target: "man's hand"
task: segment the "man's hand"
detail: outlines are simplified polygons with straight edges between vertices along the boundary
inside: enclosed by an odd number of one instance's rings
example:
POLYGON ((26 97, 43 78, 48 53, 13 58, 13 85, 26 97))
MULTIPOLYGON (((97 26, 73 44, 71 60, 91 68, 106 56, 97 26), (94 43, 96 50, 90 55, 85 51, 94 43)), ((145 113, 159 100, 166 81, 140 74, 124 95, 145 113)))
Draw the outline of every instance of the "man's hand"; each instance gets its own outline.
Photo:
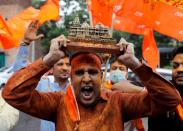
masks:
POLYGON ((22 41, 28 44, 30 44, 32 41, 37 40, 45 36, 42 34, 37 35, 37 30, 39 26, 39 21, 37 20, 34 21, 32 21, 27 28, 24 34, 24 37, 22 41))
POLYGON ((49 52, 43 59, 44 64, 50 67, 52 67, 56 62, 60 60, 60 58, 64 57, 65 55, 63 51, 62 52, 62 47, 66 47, 68 42, 70 42, 64 35, 60 35, 60 36, 51 40, 51 43, 49 52))
POLYGON ((133 44, 128 42, 124 39, 122 38, 118 44, 116 45, 120 47, 120 51, 122 51, 122 53, 118 58, 122 63, 128 67, 133 70, 134 69, 140 66, 141 66, 141 64, 139 60, 135 57, 134 52, 134 46, 133 44))

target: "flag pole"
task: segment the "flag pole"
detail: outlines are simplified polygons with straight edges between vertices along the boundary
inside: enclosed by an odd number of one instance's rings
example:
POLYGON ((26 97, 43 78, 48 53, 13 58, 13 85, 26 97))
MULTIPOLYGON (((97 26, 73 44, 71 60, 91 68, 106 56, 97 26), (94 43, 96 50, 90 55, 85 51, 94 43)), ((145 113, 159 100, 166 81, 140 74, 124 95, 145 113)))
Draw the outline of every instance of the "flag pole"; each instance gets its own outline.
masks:
POLYGON ((31 60, 32 62, 35 61, 35 41, 33 41, 31 45, 32 45, 31 60))
POLYGON ((112 38, 114 28, 115 20, 115 12, 114 14, 113 12, 112 17, 111 30, 110 35, 112 38))
POLYGON ((90 6, 91 6, 91 0, 86 0, 87 5, 87 9, 89 14, 90 26, 93 27, 93 23, 92 14, 90 6))
POLYGON ((106 82, 106 78, 108 69, 109 62, 111 57, 111 54, 109 54, 109 55, 106 62, 105 66, 105 70, 102 78, 102 83, 106 82))
POLYGON ((90 26, 93 28, 92 15, 91 11, 89 11, 89 16, 90 22, 90 26))

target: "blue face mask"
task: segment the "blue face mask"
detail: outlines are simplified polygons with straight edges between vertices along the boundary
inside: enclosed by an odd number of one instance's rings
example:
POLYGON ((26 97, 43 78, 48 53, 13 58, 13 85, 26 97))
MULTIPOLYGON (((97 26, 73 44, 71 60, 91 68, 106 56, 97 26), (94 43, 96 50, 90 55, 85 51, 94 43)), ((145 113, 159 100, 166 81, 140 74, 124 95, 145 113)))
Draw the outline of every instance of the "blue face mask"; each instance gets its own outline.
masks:
POLYGON ((111 71, 110 74, 109 78, 113 84, 120 82, 122 80, 126 80, 126 72, 124 71, 122 71, 118 69, 117 70, 111 71))

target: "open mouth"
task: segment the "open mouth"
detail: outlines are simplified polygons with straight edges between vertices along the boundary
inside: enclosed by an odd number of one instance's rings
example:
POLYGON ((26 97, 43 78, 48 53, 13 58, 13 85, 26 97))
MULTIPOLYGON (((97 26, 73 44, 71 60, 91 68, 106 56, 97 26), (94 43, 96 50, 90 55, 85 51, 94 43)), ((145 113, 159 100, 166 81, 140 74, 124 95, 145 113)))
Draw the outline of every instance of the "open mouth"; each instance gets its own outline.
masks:
POLYGON ((176 77, 177 80, 183 80, 183 73, 179 73, 181 74, 177 74, 176 77))
POLYGON ((89 100, 93 97, 94 93, 94 91, 92 87, 88 86, 84 86, 84 88, 83 86, 81 90, 82 96, 85 100, 89 100))

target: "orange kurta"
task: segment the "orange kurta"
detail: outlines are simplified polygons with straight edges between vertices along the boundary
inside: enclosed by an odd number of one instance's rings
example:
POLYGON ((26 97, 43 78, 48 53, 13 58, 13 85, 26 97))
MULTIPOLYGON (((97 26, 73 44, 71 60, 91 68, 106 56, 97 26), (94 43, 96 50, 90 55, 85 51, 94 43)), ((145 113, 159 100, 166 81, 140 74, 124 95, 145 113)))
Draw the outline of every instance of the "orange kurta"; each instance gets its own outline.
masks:
MULTIPOLYGON (((135 119, 141 117, 154 115, 163 112, 167 110, 175 109, 176 106, 181 103, 181 99, 175 90, 172 84, 171 84, 157 74, 152 71, 149 67, 143 64, 142 66, 138 68, 134 71, 139 77, 145 86, 148 91, 144 91, 136 94, 134 93, 129 94, 125 93, 116 92, 110 96, 109 100, 100 99, 96 106, 92 108, 85 108, 78 104, 80 115, 80 120, 78 123, 78 129, 81 131, 123 131, 123 123, 131 119, 135 119)), ((11 105, 16 108, 24 112, 39 118, 49 120, 55 122, 56 126, 56 131, 72 131, 75 127, 76 123, 71 119, 65 103, 67 102, 65 98, 65 94, 60 92, 44 93, 40 93, 35 90, 37 84, 40 78, 45 72, 49 70, 43 63, 41 58, 27 67, 17 72, 10 78, 5 87, 3 91, 3 96, 6 101, 11 105)))

